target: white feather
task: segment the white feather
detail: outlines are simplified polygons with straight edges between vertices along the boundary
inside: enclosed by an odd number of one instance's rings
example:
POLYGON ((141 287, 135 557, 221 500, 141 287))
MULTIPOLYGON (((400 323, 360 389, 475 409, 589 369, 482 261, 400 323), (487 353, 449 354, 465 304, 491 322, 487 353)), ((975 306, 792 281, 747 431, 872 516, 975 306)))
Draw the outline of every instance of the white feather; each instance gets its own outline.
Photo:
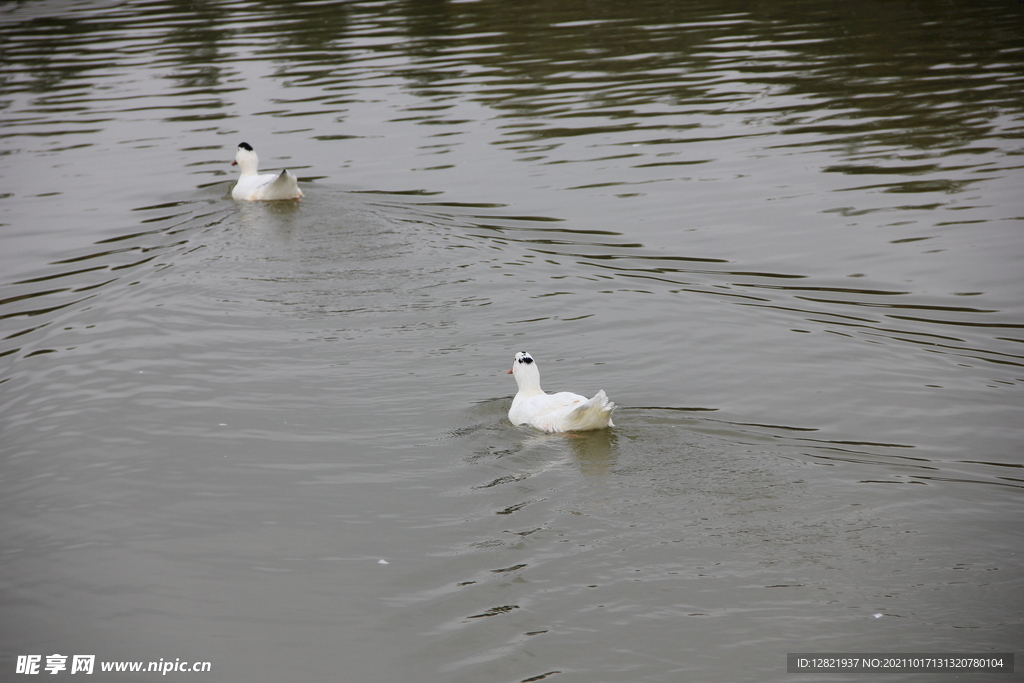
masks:
POLYGON ((582 431, 614 427, 611 416, 615 406, 602 390, 589 400, 584 396, 570 392, 547 394, 541 389, 539 371, 533 358, 527 352, 517 352, 510 374, 514 374, 518 387, 518 392, 514 398, 509 413, 510 422, 517 425, 526 424, 546 432, 582 431))
POLYGON ((280 174, 271 173, 262 175, 258 173, 258 157, 255 152, 248 144, 243 142, 238 147, 233 165, 238 165, 242 173, 232 191, 232 197, 237 200, 271 200, 300 199, 303 194, 297 183, 297 179, 289 170, 282 170, 280 174))

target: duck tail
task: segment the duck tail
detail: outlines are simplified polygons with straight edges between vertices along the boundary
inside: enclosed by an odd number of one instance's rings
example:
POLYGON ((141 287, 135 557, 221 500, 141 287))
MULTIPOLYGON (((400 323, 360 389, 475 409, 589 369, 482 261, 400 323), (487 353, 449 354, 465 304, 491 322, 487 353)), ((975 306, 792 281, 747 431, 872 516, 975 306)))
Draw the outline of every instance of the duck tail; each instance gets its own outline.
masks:
POLYGON ((285 169, 272 181, 263 188, 263 199, 273 200, 278 199, 298 199, 304 195, 298 186, 297 179, 291 172, 285 169))
POLYGON ((570 413, 567 418, 568 426, 566 431, 579 431, 601 429, 614 426, 611 417, 612 413, 616 406, 601 389, 596 395, 570 413))

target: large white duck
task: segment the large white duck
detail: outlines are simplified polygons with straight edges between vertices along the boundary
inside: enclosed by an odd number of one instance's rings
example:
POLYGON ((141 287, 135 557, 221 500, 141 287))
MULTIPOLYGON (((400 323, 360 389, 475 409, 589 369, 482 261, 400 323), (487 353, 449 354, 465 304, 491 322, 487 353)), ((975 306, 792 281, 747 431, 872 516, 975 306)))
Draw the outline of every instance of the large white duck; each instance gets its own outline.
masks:
POLYGON ((517 382, 518 392, 514 398, 509 413, 510 422, 517 425, 526 424, 546 432, 580 431, 600 429, 614 426, 610 416, 616 405, 609 400, 604 391, 600 390, 593 398, 588 399, 584 396, 569 392, 548 394, 541 390, 539 368, 528 352, 516 352, 513 365, 507 374, 513 374, 517 382))
POLYGON ((275 200, 298 199, 304 195, 297 183, 297 179, 291 172, 286 169, 279 174, 258 174, 258 157, 252 147, 246 142, 241 142, 238 147, 235 158, 231 165, 238 165, 241 171, 240 178, 232 190, 232 197, 237 200, 275 200))

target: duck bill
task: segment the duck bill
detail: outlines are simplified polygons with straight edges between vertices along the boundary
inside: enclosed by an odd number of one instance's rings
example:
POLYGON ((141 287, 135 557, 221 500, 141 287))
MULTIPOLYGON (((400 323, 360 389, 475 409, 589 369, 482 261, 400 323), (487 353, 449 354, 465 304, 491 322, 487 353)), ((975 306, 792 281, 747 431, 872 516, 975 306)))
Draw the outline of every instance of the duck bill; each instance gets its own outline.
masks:
POLYGON ((507 374, 514 374, 513 371, 513 369, 511 369, 507 371, 507 374))

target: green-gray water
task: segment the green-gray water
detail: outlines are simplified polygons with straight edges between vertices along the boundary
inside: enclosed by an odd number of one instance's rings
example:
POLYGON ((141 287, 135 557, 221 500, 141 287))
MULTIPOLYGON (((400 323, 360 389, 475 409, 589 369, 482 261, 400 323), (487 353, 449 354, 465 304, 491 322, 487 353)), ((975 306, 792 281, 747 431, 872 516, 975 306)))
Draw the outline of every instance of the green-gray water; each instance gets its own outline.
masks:
MULTIPOLYGON (((0 2, 0 681, 15 680, 18 656, 93 654, 98 661, 211 661, 212 673, 168 673, 167 681, 396 681, 593 683, 787 681, 786 652, 1005 652, 1024 642, 1024 170, 1024 6, 1013 0, 978 2, 467 2, 0 2), (516 384, 506 373, 518 349, 536 356, 546 390, 604 391, 620 405, 610 432, 549 436, 510 426, 505 417, 516 384), (258 150, 264 170, 293 169, 307 195, 301 203, 240 204, 230 200, 235 146, 244 139, 258 150)), ((150 681, 154 674, 119 673, 109 680, 150 681)))

